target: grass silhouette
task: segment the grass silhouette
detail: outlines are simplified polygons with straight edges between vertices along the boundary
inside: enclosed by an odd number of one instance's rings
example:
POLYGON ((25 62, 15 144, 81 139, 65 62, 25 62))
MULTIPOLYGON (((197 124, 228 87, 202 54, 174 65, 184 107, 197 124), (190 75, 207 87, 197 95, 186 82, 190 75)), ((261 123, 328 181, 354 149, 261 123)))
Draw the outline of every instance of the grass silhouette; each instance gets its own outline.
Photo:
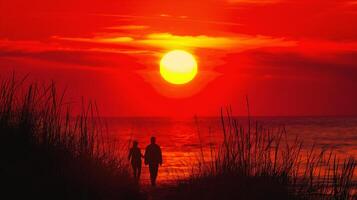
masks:
MULTIPOLYGON (((25 87, 22 79, 16 82, 15 77, 1 81, 0 86, 0 178, 2 185, 2 195, 14 199, 62 199, 128 199, 133 200, 146 199, 130 174, 129 167, 124 159, 126 155, 118 155, 115 151, 119 148, 110 143, 103 129, 103 123, 98 116, 96 106, 92 104, 82 108, 82 113, 74 118, 71 114, 70 106, 64 102, 64 95, 59 95, 54 84, 47 86, 32 84, 25 87)), ((194 166, 189 178, 181 180, 175 185, 157 190, 161 199, 196 199, 237 199, 248 200, 268 199, 281 200, 292 199, 351 200, 357 197, 353 192, 356 190, 355 175, 356 162, 352 157, 341 161, 332 151, 312 146, 309 151, 298 138, 290 138, 284 128, 274 130, 266 129, 258 123, 253 123, 248 115, 248 126, 243 126, 233 115, 230 108, 221 114, 223 142, 218 148, 210 148, 208 158, 202 147, 198 164, 194 166)))
POLYGON ((65 104, 63 95, 59 95, 54 84, 47 86, 36 84, 30 84, 26 88, 22 80, 16 81, 14 77, 2 81, 0 85, 0 178, 2 189, 2 196, 8 196, 8 199, 21 199, 25 198, 36 199, 115 199, 142 199, 139 189, 129 174, 128 167, 121 156, 116 155, 114 146, 106 142, 105 133, 102 129, 100 118, 96 117, 96 107, 92 104, 82 108, 82 114, 76 117, 72 117, 69 105, 65 104))
POLYGON ((201 155, 198 160, 198 164, 194 166, 188 179, 179 180, 177 186, 171 194, 169 199, 230 199, 253 200, 268 199, 281 200, 299 199, 348 200, 357 199, 356 193, 355 170, 357 164, 356 160, 351 157, 344 160, 339 160, 332 150, 317 148, 314 144, 308 151, 303 146, 303 142, 297 138, 289 138, 284 128, 274 130, 266 129, 257 122, 253 123, 248 115, 248 126, 243 126, 237 119, 233 117, 231 109, 221 112, 221 119, 223 138, 223 143, 217 148, 210 148, 208 157, 201 147, 201 155))

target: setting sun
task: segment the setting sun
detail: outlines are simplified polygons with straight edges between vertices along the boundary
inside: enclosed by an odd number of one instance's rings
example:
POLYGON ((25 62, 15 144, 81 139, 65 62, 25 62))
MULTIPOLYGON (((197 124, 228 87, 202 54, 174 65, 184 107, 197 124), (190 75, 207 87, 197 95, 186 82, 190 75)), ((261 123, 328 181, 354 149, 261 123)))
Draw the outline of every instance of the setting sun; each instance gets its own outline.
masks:
POLYGON ((165 54, 162 58, 160 62, 160 73, 163 78, 168 82, 174 84, 184 84, 189 82, 194 79, 197 73, 197 64, 196 60, 194 56, 188 52, 181 50, 174 50, 165 54))

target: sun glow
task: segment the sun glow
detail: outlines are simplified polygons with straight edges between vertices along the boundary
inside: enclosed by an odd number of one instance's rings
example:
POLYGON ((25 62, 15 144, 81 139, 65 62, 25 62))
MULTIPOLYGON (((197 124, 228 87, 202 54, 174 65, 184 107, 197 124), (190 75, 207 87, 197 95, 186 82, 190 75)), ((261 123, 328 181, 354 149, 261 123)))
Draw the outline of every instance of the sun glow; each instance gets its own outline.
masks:
POLYGON ((184 84, 188 83, 194 79, 197 73, 197 63, 195 58, 193 55, 186 51, 180 50, 174 50, 165 54, 162 58, 160 62, 160 73, 163 78, 163 79, 172 84, 178 84, 176 85, 184 84))

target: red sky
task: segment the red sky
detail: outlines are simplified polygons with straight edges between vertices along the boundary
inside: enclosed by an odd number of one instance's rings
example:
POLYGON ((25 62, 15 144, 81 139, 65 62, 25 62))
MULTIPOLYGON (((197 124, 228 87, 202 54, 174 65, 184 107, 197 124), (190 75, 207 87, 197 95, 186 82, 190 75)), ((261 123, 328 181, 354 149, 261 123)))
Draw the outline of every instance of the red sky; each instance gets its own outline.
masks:
POLYGON ((6 77, 14 71, 20 76, 29 73, 31 78, 43 82, 54 80, 61 88, 68 87, 68 98, 79 103, 81 97, 97 101, 102 115, 119 116, 165 116, 218 115, 221 106, 231 105, 236 114, 245 114, 244 99, 248 94, 253 115, 357 115, 357 0, 182 0, 178 1, 140 0, 131 1, 107 0, 96 1, 72 0, 51 1, 45 0, 0 0, 0 77, 6 77), (160 77, 158 63, 162 54, 172 49, 184 49, 194 54, 198 60, 199 72, 197 77, 189 84, 182 86, 174 86, 167 83, 160 77))

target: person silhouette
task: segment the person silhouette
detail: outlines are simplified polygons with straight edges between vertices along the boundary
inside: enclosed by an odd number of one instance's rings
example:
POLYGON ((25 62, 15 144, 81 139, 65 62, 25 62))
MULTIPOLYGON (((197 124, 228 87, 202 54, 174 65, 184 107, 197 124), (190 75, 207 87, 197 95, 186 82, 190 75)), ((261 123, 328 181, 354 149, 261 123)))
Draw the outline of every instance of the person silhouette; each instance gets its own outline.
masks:
POLYGON ((145 154, 145 165, 149 165, 149 169, 151 182, 151 185, 154 186, 156 185, 156 177, 157 179, 159 164, 161 167, 162 163, 162 154, 160 146, 156 144, 156 139, 155 137, 151 137, 151 144, 150 144, 146 147, 145 154))
POLYGON ((141 173, 142 160, 141 159, 143 156, 139 147, 138 148, 138 143, 137 141, 133 141, 133 145, 129 152, 128 160, 132 162, 131 163, 135 180, 137 181, 135 182, 139 182, 141 173))

